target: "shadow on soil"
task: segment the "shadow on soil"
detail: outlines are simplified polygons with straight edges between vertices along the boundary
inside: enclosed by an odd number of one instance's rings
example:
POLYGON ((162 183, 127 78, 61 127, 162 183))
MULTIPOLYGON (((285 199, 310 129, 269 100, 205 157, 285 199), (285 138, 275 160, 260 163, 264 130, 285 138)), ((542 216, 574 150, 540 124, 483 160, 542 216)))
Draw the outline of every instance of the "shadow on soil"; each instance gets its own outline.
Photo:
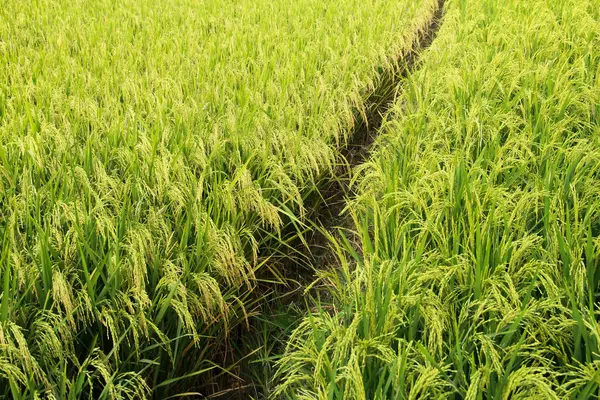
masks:
POLYGON ((308 211, 307 221, 320 229, 307 229, 303 240, 299 238, 298 231, 290 224, 291 229, 283 234, 285 244, 283 251, 270 259, 276 259, 285 275, 285 285, 265 283, 255 293, 268 301, 257 306, 261 313, 250 320, 249 332, 246 327, 235 333, 233 341, 239 346, 233 352, 239 357, 232 374, 219 385, 223 391, 216 391, 208 398, 251 399, 267 398, 274 385, 272 378, 277 355, 283 352, 287 338, 303 317, 306 307, 303 296, 304 290, 314 279, 312 266, 335 262, 328 246, 328 240, 324 232, 335 232, 338 227, 349 227, 351 223, 346 215, 341 215, 348 198, 353 196, 350 184, 353 169, 368 159, 387 112, 402 89, 403 79, 420 66, 420 56, 431 44, 437 35, 443 19, 445 0, 438 0, 438 6, 429 24, 417 36, 410 49, 397 58, 396 67, 382 72, 375 89, 367 96, 365 114, 355 112, 356 124, 346 145, 340 149, 340 161, 333 172, 319 180, 318 191, 308 196, 306 203, 308 211))

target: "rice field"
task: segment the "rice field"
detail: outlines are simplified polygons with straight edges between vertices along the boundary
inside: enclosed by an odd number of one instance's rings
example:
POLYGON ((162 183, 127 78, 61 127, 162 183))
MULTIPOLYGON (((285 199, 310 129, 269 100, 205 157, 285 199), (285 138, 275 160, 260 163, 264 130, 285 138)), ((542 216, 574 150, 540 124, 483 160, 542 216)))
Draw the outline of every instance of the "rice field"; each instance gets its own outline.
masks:
POLYGON ((432 398, 467 399, 586 399, 600 396, 600 326, 599 322, 600 242, 600 9, 599 1, 541 0, 459 0, 447 2, 443 24, 434 43, 422 56, 422 66, 402 82, 402 91, 387 117, 373 157, 354 171, 355 197, 347 205, 353 228, 330 233, 332 247, 338 262, 320 268, 310 312, 291 336, 286 351, 278 366, 280 398, 301 399, 409 399, 432 398))
POLYGON ((600 396, 600 323, 600 1, 594 0, 341 0, 326 2, 315 0, 121 0, 3 0, 0 15, 0 399, 136 399, 155 398, 407 399, 430 398, 475 399, 560 398, 586 399, 600 396), (376 112, 386 113, 370 158, 353 169, 346 206, 333 227, 316 216, 330 206, 324 191, 344 165, 356 131, 376 112), (314 258, 306 236, 320 231, 329 255, 314 258), (397 94, 389 111, 374 97, 380 91, 397 94), (431 37, 432 23, 437 33, 431 45, 409 61, 407 55, 431 37))
POLYGON ((344 144, 381 69, 391 68, 419 25, 429 18, 434 1, 343 0, 331 5, 314 0, 240 1, 193 0, 125 1, 5 0, 0 8, 0 287, 0 398, 108 399, 206 395, 227 388, 214 386, 216 377, 230 374, 232 339, 243 335, 253 314, 260 310, 261 297, 252 295, 260 280, 283 281, 282 273, 269 256, 279 237, 305 217, 304 199, 315 191, 319 180, 338 163, 338 148, 344 144))

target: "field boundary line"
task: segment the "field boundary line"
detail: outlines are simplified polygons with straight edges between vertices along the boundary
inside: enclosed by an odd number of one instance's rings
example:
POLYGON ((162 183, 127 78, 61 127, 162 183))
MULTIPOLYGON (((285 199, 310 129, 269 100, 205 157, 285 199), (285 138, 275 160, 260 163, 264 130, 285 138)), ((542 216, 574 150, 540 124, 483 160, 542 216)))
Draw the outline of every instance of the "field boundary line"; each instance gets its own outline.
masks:
POLYGON ((327 245, 328 241, 326 235, 335 233, 338 228, 349 228, 352 222, 347 214, 343 215, 347 199, 354 195, 353 190, 350 184, 356 167, 368 160, 376 140, 379 135, 387 113, 402 90, 402 82, 412 73, 420 67, 422 53, 428 49, 434 41, 443 22, 446 0, 439 0, 431 18, 425 26, 417 29, 412 42, 405 52, 399 55, 395 61, 396 67, 382 72, 379 83, 369 96, 365 115, 357 113, 357 124, 349 135, 348 143, 340 149, 341 157, 343 162, 337 166, 330 179, 323 184, 321 192, 322 200, 320 204, 311 211, 315 214, 307 219, 313 222, 315 227, 313 235, 308 241, 309 246, 308 255, 314 265, 322 265, 324 261, 333 261, 334 257, 327 245))

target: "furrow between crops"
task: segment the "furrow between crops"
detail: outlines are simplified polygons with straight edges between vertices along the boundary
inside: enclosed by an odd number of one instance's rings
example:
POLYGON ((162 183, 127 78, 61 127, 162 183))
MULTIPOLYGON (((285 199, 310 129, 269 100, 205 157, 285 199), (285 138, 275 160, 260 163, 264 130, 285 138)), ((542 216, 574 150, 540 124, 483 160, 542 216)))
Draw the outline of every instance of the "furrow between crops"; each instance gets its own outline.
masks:
POLYGON ((412 44, 406 52, 399 56, 395 68, 383 72, 379 84, 370 95, 366 113, 356 115, 359 122, 351 135, 348 144, 341 149, 341 154, 344 161, 338 167, 335 174, 323 185, 321 204, 314 208, 315 215, 311 218, 319 229, 312 230, 312 236, 308 242, 310 247, 308 253, 311 265, 320 265, 324 262, 333 261, 327 245, 331 242, 326 237, 339 228, 350 226, 349 216, 344 214, 346 199, 353 194, 351 184, 354 172, 360 164, 367 160, 384 122, 385 115, 402 89, 402 81, 420 66, 420 55, 431 46, 443 21, 445 0, 438 0, 436 8, 431 18, 425 26, 418 29, 412 44))
MULTIPOLYGON (((339 148, 339 161, 337 167, 320 180, 315 196, 306 203, 309 213, 306 218, 308 232, 303 241, 296 228, 282 237, 293 237, 292 244, 278 256, 284 266, 287 282, 286 290, 276 296, 278 306, 254 321, 253 332, 263 332, 262 339, 266 341, 254 348, 262 349, 263 355, 258 355, 258 360, 250 357, 234 372, 238 376, 247 378, 240 381, 234 376, 225 386, 233 388, 221 393, 231 396, 233 391, 240 399, 250 395, 260 396, 259 392, 270 392, 269 386, 275 382, 264 382, 256 378, 257 365, 262 364, 266 380, 271 380, 273 371, 271 363, 279 356, 273 343, 280 341, 285 347, 285 339, 304 314, 303 307, 294 306, 303 304, 302 295, 313 279, 313 269, 335 261, 335 255, 328 246, 330 237, 338 228, 351 225, 350 217, 343 213, 347 198, 353 195, 351 183, 354 172, 367 159, 383 124, 387 112, 402 89, 402 81, 419 67, 421 54, 428 49, 434 40, 443 21, 445 0, 437 0, 427 18, 416 22, 411 31, 413 36, 407 39, 408 46, 393 62, 394 67, 381 70, 376 85, 368 94, 362 111, 355 111, 355 126, 349 134, 347 142, 339 148)), ((237 342, 241 344, 249 338, 239 330, 237 342)), ((273 290, 267 286, 266 291, 273 290)))

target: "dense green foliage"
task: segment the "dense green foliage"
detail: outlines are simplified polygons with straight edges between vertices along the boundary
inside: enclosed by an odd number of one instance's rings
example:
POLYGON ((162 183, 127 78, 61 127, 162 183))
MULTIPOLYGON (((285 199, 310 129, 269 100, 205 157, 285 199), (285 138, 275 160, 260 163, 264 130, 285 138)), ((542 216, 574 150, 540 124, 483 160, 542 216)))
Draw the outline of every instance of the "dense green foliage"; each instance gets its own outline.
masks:
POLYGON ((600 243, 600 2, 596 0, 448 0, 442 27, 433 45, 423 56, 423 66, 403 82, 403 90, 389 119, 372 160, 357 170, 356 184, 357 197, 350 205, 359 241, 356 247, 347 233, 331 241, 340 263, 322 272, 316 286, 325 286, 311 313, 295 331, 279 367, 279 394, 286 398, 325 399, 393 399, 442 398, 471 399, 566 398, 585 399, 600 395, 600 325, 599 321, 600 243))
POLYGON ((319 177, 335 165, 337 154, 381 68, 388 68, 411 40, 411 32, 430 16, 434 1, 346 0, 337 2, 270 0, 163 0, 37 1, 3 0, 0 13, 0 398, 136 398, 154 394, 158 399, 188 391, 212 391, 209 372, 219 373, 231 363, 229 333, 242 326, 258 302, 252 295, 258 268, 273 270, 264 238, 276 237, 286 225, 303 218, 303 199, 314 190, 319 177))
MULTIPOLYGON (((266 368, 245 373, 264 380, 264 395, 294 399, 414 399, 427 397, 463 399, 590 398, 600 394, 600 0, 447 0, 440 33, 412 73, 402 79, 400 93, 386 119, 371 159, 354 170, 353 193, 346 211, 355 229, 321 227, 335 256, 334 265, 318 265, 305 318, 298 319, 271 291, 285 286, 305 231, 318 224, 307 210, 343 158, 340 152, 357 122, 372 112, 374 87, 390 92, 393 79, 380 72, 397 70, 397 63, 434 20, 438 0, 297 0, 120 0, 4 0, 0 9, 0 399, 92 399, 196 397, 220 391, 246 395, 236 374, 242 362, 266 368), (288 341, 284 354, 277 354, 280 341, 288 341)), ((331 262, 330 254, 307 259, 331 262)))

